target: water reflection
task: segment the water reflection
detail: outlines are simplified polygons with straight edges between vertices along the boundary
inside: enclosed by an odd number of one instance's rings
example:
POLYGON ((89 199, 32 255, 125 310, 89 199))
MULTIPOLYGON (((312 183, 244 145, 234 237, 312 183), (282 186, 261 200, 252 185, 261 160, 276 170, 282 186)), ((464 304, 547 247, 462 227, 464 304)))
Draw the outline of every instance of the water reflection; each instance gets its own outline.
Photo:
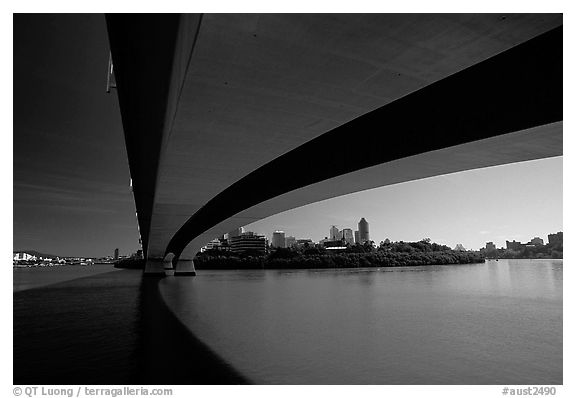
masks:
POLYGON ((496 384, 554 384, 562 382, 562 261, 501 261, 482 264, 447 266, 339 270, 225 271, 202 271, 197 278, 168 278, 160 284, 162 294, 180 319, 206 344, 256 383, 496 384))

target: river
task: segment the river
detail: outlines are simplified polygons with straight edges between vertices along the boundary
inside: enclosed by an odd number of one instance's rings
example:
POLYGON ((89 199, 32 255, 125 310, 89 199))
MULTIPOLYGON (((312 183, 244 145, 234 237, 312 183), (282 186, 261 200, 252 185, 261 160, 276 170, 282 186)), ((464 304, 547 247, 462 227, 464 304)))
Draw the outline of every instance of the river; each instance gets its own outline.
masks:
POLYGON ((400 268, 273 271, 202 271, 197 278, 166 278, 160 284, 160 291, 167 304, 192 333, 253 382, 277 384, 562 384, 562 260, 499 260, 480 264, 400 268))
POLYGON ((297 384, 562 384, 562 260, 499 260, 482 264, 374 269, 232 271, 200 271, 196 277, 141 278, 141 271, 113 270, 110 266, 88 267, 14 270, 14 383, 20 384, 217 384, 224 383, 297 384))

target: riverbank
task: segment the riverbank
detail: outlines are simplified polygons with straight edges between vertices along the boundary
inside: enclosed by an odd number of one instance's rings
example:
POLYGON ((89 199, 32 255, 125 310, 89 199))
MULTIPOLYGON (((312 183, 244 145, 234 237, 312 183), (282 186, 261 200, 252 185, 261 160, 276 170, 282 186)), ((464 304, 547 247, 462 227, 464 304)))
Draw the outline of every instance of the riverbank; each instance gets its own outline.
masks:
POLYGON ((368 253, 343 253, 309 254, 286 251, 277 251, 265 256, 243 256, 203 254, 194 259, 196 269, 319 269, 398 267, 482 263, 485 261, 484 256, 476 252, 465 252, 449 251, 404 253, 400 252, 376 251, 368 253))

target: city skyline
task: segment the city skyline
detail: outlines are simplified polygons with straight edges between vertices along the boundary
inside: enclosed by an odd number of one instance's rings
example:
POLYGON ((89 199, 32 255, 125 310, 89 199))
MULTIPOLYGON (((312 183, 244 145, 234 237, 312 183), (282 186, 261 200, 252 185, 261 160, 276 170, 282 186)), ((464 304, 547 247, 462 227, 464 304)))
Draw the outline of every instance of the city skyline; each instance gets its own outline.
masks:
POLYGON ((466 171, 397 184, 359 192, 315 203, 275 215, 248 225, 244 227, 269 238, 272 230, 281 230, 298 238, 309 238, 316 242, 329 236, 329 228, 334 225, 340 229, 354 227, 362 217, 369 219, 371 239, 377 244, 387 238, 393 241, 416 241, 428 237, 434 242, 452 247, 461 244, 468 249, 478 250, 491 240, 498 247, 506 247, 506 240, 530 241, 534 237, 546 238, 548 234, 562 231, 562 157, 550 158, 466 171), (450 205, 462 219, 461 223, 456 216, 449 225, 438 222, 434 226, 433 221, 450 212, 450 205), (391 199, 389 207, 385 212, 375 211, 374 201, 391 199), (496 206, 506 207, 507 211, 501 221, 490 215, 491 210, 496 216, 496 206), (411 206, 415 214, 424 215, 421 219, 407 218, 406 224, 402 225, 403 215, 409 214, 411 206), (466 224, 467 220, 479 220, 481 227, 466 224), (469 201, 462 201, 462 191, 472 195, 469 201), (389 214, 396 214, 389 219, 389 229, 382 218, 389 214), (498 192, 507 194, 507 200, 502 203, 502 197, 494 197, 498 192), (482 222, 480 214, 485 214, 486 221, 482 222), (517 203, 516 208, 506 203, 517 203), (458 184, 464 189, 456 190, 458 184), (427 202, 432 195, 434 200, 427 202))
MULTIPOLYGON (((476 199, 468 203, 459 202, 457 210, 469 217, 477 202, 490 203, 489 197, 500 190, 511 194, 510 203, 522 203, 521 210, 511 206, 506 214, 512 219, 522 220, 524 213, 535 217, 526 216, 525 225, 536 225, 540 228, 524 229, 500 222, 492 225, 497 234, 490 230, 469 228, 464 224, 453 223, 454 231, 448 231, 444 223, 430 227, 430 219, 426 218, 422 220, 408 218, 406 225, 402 225, 402 214, 407 214, 410 210, 402 200, 395 202, 397 207, 389 206, 388 211, 400 215, 389 219, 391 227, 387 232, 385 225, 370 221, 371 228, 370 239, 376 244, 387 239, 394 241, 417 241, 428 237, 434 242, 452 247, 461 244, 468 250, 477 250, 485 246, 487 242, 493 242, 498 248, 505 247, 508 240, 526 242, 536 237, 546 240, 548 234, 562 231, 562 156, 461 172, 402 183, 359 192, 315 203, 275 215, 243 227, 244 229, 264 236, 272 243, 274 231, 283 231, 285 235, 317 242, 330 236, 330 229, 333 225, 340 230, 348 228, 357 233, 359 219, 381 220, 381 213, 373 211, 373 202, 379 200, 409 198, 420 204, 419 212, 433 214, 434 203, 445 203, 443 207, 435 209, 444 215, 455 193, 454 184, 464 184, 468 193, 474 193, 476 199), (438 197, 430 204, 421 199, 432 192, 438 197), (454 240, 440 236, 437 231, 451 232, 454 240), (320 220, 333 221, 327 225, 319 227, 320 220), (359 205, 367 211, 351 210, 359 205), (417 237, 418 230, 432 232, 428 234, 423 232, 417 237), (530 199, 519 200, 526 194, 530 199), (413 228, 407 235, 404 230, 413 228), (525 184, 527 180, 531 181, 530 185, 525 184), (429 190, 435 184, 435 190, 429 190), (298 225, 294 220, 301 220, 298 225)), ((109 250, 87 254, 82 252, 62 253, 40 246, 23 247, 17 245, 16 233, 14 250, 35 250, 57 255, 98 257, 106 254, 109 250)), ((125 248, 110 241, 105 244, 111 247, 120 247, 121 252, 135 252, 140 249, 136 241, 125 248)), ((133 229, 137 230, 135 218, 133 229)))
MULTIPOLYGON (((70 16, 51 15, 47 16, 28 16, 15 26, 14 79, 19 88, 14 94, 13 250, 34 250, 66 256, 103 256, 119 247, 124 254, 139 250, 139 235, 117 97, 105 93, 106 75, 101 72, 101 65, 107 65, 109 55, 103 15, 70 16), (67 27, 76 33, 72 38, 67 27), (86 48, 99 49, 96 53, 86 48), (37 31, 50 33, 38 35, 37 31)), ((354 228, 361 216, 366 217, 372 225, 371 236, 375 242, 386 239, 413 241, 427 237, 452 247, 459 243, 476 249, 493 240, 500 248, 507 239, 524 240, 562 230, 562 156, 452 174, 378 188, 312 204, 261 220, 249 227, 271 239, 272 230, 283 229, 289 235, 307 237, 317 241, 326 236, 325 224, 354 228), (463 192, 475 192, 469 199, 463 192), (472 176, 474 181, 461 181, 472 176), (502 214, 502 220, 493 214, 502 214)))

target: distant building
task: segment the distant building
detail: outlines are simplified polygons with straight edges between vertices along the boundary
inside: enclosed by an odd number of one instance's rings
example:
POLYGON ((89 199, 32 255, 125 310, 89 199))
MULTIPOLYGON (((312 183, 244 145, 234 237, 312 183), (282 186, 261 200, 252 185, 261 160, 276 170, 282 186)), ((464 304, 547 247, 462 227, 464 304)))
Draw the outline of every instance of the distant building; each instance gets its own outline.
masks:
POLYGON ((336 240, 340 239, 340 232, 339 230, 335 225, 331 226, 329 234, 329 238, 332 240, 336 240))
POLYGON ((227 240, 229 240, 233 237, 240 236, 244 233, 244 228, 242 227, 229 231, 226 237, 227 240))
POLYGON ((273 233, 272 240, 272 246, 276 248, 285 248, 286 246, 286 242, 285 235, 284 231, 276 231, 273 233))
POLYGON ((294 236, 290 236, 285 238, 285 244, 287 248, 290 248, 295 246, 296 244, 296 239, 294 236))
POLYGON ((119 258, 119 250, 117 247, 114 251, 114 260, 118 260, 119 258))
POLYGON ((201 247, 201 251, 212 250, 219 250, 222 245, 223 242, 220 239, 216 238, 207 243, 202 249, 201 247))
POLYGON ((559 243, 562 244, 563 242, 563 232, 559 232, 555 234, 549 234, 548 237, 549 244, 555 244, 559 243))
POLYGON ((466 250, 462 244, 459 243, 455 246, 454 251, 466 251, 466 250))
POLYGON ((14 253, 13 254, 13 260, 32 261, 38 260, 37 259, 37 257, 28 253, 24 252, 16 252, 14 253))
POLYGON ((255 234, 252 232, 244 232, 239 236, 234 236, 230 238, 229 243, 231 251, 236 253, 240 253, 249 251, 252 252, 265 253, 266 249, 266 239, 264 236, 255 234))
POLYGON ((341 238, 345 243, 349 245, 353 245, 354 243, 354 237, 352 229, 346 228, 344 228, 341 232, 342 236, 341 238))
POLYGON ((323 246, 327 243, 325 242, 331 242, 334 240, 327 238, 329 237, 325 237, 325 238, 320 240, 319 243, 319 245, 323 246))
POLYGON ((369 225, 365 218, 361 218, 361 219, 358 224, 359 239, 361 244, 362 244, 370 240, 369 231, 369 225))
POLYGON ((299 248, 308 247, 314 247, 314 242, 310 239, 298 239, 296 242, 295 246, 299 248))
POLYGON ((544 245, 544 240, 538 237, 534 237, 530 242, 531 245, 537 245, 535 246, 544 245))
POLYGON ((506 243, 506 249, 511 250, 518 251, 522 249, 523 248, 523 244, 514 240, 511 242, 507 240, 506 243))
POLYGON ((495 245, 493 242, 487 242, 486 245, 486 250, 488 251, 492 251, 496 250, 496 246, 495 245))
POLYGON ((333 240, 329 239, 322 242, 323 246, 328 249, 346 249, 346 245, 344 241, 342 240, 333 240))
POLYGON ((359 244, 360 242, 359 231, 357 230, 355 231, 354 232, 354 239, 356 244, 359 244))

